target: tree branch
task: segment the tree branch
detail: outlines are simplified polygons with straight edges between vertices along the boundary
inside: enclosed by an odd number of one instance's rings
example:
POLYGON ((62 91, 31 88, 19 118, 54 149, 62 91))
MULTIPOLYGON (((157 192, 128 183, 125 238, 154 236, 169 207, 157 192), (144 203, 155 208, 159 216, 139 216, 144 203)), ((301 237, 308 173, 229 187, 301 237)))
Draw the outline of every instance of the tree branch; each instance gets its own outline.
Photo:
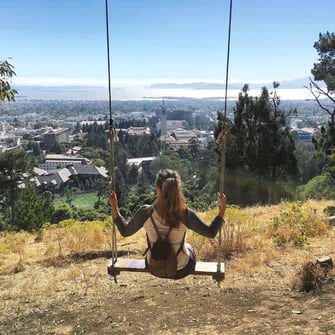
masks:
POLYGON ((320 108, 327 112, 333 119, 335 112, 335 107, 332 112, 331 110, 325 107, 325 105, 320 102, 320 96, 322 95, 326 97, 335 105, 335 100, 327 90, 327 92, 320 87, 317 83, 310 78, 310 85, 309 87, 305 86, 312 94, 320 108), (317 93, 313 90, 316 89, 317 93))

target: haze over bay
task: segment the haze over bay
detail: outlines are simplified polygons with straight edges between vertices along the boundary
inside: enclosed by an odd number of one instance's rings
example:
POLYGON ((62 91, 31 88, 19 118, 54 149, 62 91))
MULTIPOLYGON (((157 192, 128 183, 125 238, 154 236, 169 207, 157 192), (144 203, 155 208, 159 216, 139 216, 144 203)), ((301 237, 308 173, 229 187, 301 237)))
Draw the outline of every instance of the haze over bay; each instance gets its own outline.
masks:
MULTIPOLYGON (((181 98, 189 98, 200 99, 207 98, 220 100, 224 98, 225 94, 225 84, 221 83, 198 82, 180 83, 156 83, 144 85, 134 83, 130 85, 121 85, 112 88, 112 96, 113 100, 147 100, 181 98)), ((31 100, 37 99, 46 100, 104 100, 108 99, 108 90, 107 85, 103 84, 99 86, 89 85, 56 85, 50 86, 49 85, 17 85, 19 93, 18 99, 31 100)), ((308 84, 308 77, 303 79, 288 81, 283 81, 277 91, 278 94, 282 100, 304 100, 313 98, 306 87, 308 84)), ((228 99, 232 100, 236 100, 240 91, 244 84, 245 83, 233 83, 229 84, 228 94, 228 99)), ((262 87, 265 86, 271 91, 272 87, 272 83, 253 83, 249 85, 250 89, 249 94, 253 96, 259 96, 262 87)))

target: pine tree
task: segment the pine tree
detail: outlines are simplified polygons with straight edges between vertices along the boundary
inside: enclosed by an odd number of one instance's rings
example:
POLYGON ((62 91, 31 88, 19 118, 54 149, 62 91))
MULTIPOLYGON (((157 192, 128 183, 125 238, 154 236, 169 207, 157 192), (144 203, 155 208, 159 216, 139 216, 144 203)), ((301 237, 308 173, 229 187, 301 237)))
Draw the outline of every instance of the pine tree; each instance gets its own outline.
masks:
POLYGON ((319 56, 318 62, 314 64, 313 69, 311 70, 314 80, 310 79, 309 89, 320 108, 328 114, 329 118, 327 125, 321 127, 320 138, 313 138, 313 142, 317 151, 321 152, 325 155, 327 164, 325 165, 335 179, 335 173, 333 172, 335 169, 335 116, 335 72, 335 33, 329 33, 328 30, 325 34, 319 33, 319 40, 314 43, 314 47, 317 51, 319 56), (317 82, 322 82, 326 86, 325 88, 317 82))

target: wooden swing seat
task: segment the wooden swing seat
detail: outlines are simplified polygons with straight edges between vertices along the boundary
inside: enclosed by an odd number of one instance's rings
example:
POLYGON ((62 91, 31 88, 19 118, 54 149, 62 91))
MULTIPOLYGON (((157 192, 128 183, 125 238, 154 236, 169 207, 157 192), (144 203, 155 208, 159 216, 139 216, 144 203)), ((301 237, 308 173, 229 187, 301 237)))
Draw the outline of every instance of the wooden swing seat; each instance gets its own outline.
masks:
MULTIPOLYGON (((118 258, 115 263, 111 260, 108 266, 108 273, 115 278, 118 275, 122 272, 149 272, 145 265, 145 259, 118 258)), ((208 275, 212 276, 213 279, 217 281, 222 281, 225 276, 225 270, 224 263, 220 263, 220 268, 218 272, 218 263, 214 262, 197 261, 196 263, 195 270, 190 274, 195 275, 201 275, 203 276, 208 275)))

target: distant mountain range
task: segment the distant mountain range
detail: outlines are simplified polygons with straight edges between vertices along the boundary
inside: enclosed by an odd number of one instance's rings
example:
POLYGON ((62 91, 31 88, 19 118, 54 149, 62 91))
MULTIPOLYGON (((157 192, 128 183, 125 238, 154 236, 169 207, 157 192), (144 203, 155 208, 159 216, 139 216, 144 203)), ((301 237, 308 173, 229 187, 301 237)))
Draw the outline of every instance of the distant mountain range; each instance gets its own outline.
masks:
MULTIPOLYGON (((176 83, 156 83, 147 87, 153 89, 185 89, 204 90, 208 90, 219 89, 221 90, 225 88, 225 84, 212 82, 192 82, 188 83, 182 83, 184 84, 176 83)), ((306 77, 307 78, 303 78, 291 80, 285 80, 280 82, 280 88, 287 89, 293 89, 302 88, 308 85, 310 79, 306 77)), ((257 83, 253 83, 249 84, 249 88, 260 88, 265 86, 269 88, 272 88, 273 83, 271 82, 266 83, 262 82, 257 83)), ((247 82, 243 83, 241 82, 239 83, 230 83, 228 86, 229 89, 241 89, 247 82)))

